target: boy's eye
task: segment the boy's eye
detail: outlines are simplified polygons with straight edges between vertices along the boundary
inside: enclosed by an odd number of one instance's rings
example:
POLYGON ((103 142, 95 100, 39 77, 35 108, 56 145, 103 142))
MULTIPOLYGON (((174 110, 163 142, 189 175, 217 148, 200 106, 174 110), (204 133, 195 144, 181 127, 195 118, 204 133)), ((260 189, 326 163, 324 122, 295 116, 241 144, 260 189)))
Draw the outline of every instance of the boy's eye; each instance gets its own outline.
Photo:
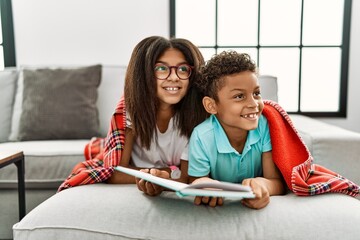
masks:
POLYGON ((254 96, 261 96, 261 92, 260 91, 256 91, 255 93, 254 91, 254 96))
POLYGON ((233 97, 236 99, 243 99, 245 97, 244 94, 238 94, 233 97))

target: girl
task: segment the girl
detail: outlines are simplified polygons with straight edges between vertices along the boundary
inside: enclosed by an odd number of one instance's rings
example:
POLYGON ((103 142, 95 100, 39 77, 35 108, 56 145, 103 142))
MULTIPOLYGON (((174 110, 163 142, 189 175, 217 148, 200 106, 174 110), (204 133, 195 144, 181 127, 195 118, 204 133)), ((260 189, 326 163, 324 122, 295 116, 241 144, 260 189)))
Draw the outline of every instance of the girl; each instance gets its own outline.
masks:
MULTIPOLYGON (((192 129, 206 118, 207 114, 201 104, 201 97, 193 86, 199 74, 199 69, 204 63, 203 57, 197 47, 187 40, 183 39, 166 39, 162 37, 154 36, 142 40, 134 49, 127 70, 125 81, 125 103, 126 113, 125 144, 121 155, 120 166, 135 168, 165 178, 169 178, 169 174, 173 172, 172 177, 176 178, 176 173, 182 172, 178 181, 187 182, 188 151, 187 146, 192 129)), ((160 194, 163 188, 141 179, 135 179, 129 175, 115 171, 106 182, 111 183, 137 183, 139 189, 145 193, 152 196, 160 194)), ((115 143, 112 147, 105 149, 104 157, 119 146, 115 143)), ((114 142, 120 141, 116 134, 112 134, 107 140, 115 139, 114 142)))

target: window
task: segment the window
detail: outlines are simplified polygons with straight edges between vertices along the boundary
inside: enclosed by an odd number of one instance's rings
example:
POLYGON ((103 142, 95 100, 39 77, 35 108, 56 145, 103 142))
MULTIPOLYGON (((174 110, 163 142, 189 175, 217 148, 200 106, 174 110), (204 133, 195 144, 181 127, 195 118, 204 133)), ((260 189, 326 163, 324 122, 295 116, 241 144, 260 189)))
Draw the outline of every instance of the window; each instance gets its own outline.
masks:
POLYGON ((13 29, 12 10, 11 1, 9 0, 0 0, 0 13, 1 17, 0 19, 1 25, 0 23, 1 28, 0 35, 0 70, 3 70, 5 66, 6 67, 12 66, 16 66, 15 56, 14 37, 13 29))
POLYGON ((278 86, 279 104, 290 113, 299 113, 311 116, 332 117, 346 117, 346 106, 348 62, 351 12, 351 0, 260 0, 256 1, 240 0, 179 0, 170 0, 170 30, 171 36, 188 38, 199 47, 207 61, 215 53, 230 49, 250 54, 257 63, 260 74, 267 74, 277 76, 278 80, 278 86))

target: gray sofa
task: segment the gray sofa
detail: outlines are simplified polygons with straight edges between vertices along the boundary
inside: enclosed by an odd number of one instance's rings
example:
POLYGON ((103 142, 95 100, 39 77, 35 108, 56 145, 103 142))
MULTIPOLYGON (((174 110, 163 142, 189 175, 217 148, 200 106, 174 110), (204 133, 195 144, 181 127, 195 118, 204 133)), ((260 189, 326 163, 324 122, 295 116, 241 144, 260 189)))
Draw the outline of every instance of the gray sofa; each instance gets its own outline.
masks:
MULTIPOLYGON (((165 192, 159 197, 154 198, 143 195, 134 185, 118 185, 98 184, 75 187, 55 194, 57 188, 68 175, 75 164, 83 160, 83 151, 88 139, 25 141, 10 141, 6 139, 11 135, 14 109, 11 109, 6 129, 2 127, 0 136, 4 136, 0 145, 0 151, 12 149, 25 151, 27 215, 19 223, 16 184, 16 168, 9 166, 0 170, 0 239, 11 238, 13 233, 14 239, 68 239, 72 238, 95 239, 273 239, 302 239, 313 237, 320 239, 335 239, 339 238, 358 239, 358 231, 355 227, 360 225, 360 200, 341 194, 328 194, 311 197, 298 197, 291 193, 281 196, 271 197, 271 202, 266 208, 259 210, 251 210, 234 201, 227 200, 224 206, 212 209, 204 206, 194 206, 191 198, 180 199, 172 192, 165 192)), ((348 178, 356 183, 360 183, 360 176, 358 172, 360 168, 360 135, 304 116, 290 116, 310 150, 316 162, 348 178)), ((103 66, 96 104, 99 111, 100 124, 99 128, 100 136, 105 135, 111 115, 119 98, 122 93, 125 67, 103 66)), ((261 75, 262 94, 264 98, 277 100, 277 92, 276 78, 261 75)), ((7 77, 16 75, 13 79, 13 94, 7 94, 13 107, 19 78, 16 74, 23 70, 6 70, 13 72, 7 77)), ((0 102, 4 103, 3 94, 0 94, 0 102)), ((0 73, 0 85, 3 78, 0 73)))
MULTIPOLYGON (((84 139, 50 140, 14 141, 9 141, 9 137, 19 127, 12 124, 18 103, 20 99, 19 94, 19 80, 23 77, 21 73, 24 70, 35 70, 45 66, 25 66, 17 69, 13 68, 6 69, 0 73, 0 109, 2 109, 0 116, 0 151, 15 150, 23 151, 25 155, 26 200, 26 208, 28 212, 45 200, 56 193, 57 188, 69 174, 72 168, 79 162, 84 160, 84 145, 89 142, 90 138, 84 139)), ((116 104, 122 93, 123 89, 123 84, 126 66, 102 66, 101 79, 96 103, 99 113, 99 136, 106 136, 111 116, 115 108, 116 104)), ((12 238, 12 225, 19 221, 18 206, 17 177, 17 170, 15 165, 10 165, 0 170, 0 239, 8 239, 12 238)), ((60 66, 70 70, 79 68, 72 66, 60 66)), ((50 66, 51 69, 55 69, 59 66, 50 66)))

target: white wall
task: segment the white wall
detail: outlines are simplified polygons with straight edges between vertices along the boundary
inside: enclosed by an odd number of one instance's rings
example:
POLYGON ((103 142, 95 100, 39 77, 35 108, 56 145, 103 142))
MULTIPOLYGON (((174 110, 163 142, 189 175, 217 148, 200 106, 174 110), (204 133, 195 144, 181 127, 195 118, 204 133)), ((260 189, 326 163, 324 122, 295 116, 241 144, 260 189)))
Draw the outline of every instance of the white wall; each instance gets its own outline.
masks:
POLYGON ((169 36, 169 0, 149 1, 145 0, 41 0, 12 0, 17 64, 84 64, 99 63, 111 65, 127 65, 133 48, 142 39, 151 35, 169 36))
MULTIPOLYGON (((127 65, 132 49, 142 39, 151 35, 169 36, 169 0, 33 0, 12 0, 14 23, 17 65, 31 64, 41 65, 56 64, 76 65, 98 63, 112 65, 127 65)), ((360 132, 360 109, 358 102, 360 87, 360 68, 358 64, 360 60, 360 1, 352 1, 352 16, 349 71, 348 109, 347 118, 332 119, 334 118, 320 119, 326 122, 331 123, 350 130, 360 132)))

